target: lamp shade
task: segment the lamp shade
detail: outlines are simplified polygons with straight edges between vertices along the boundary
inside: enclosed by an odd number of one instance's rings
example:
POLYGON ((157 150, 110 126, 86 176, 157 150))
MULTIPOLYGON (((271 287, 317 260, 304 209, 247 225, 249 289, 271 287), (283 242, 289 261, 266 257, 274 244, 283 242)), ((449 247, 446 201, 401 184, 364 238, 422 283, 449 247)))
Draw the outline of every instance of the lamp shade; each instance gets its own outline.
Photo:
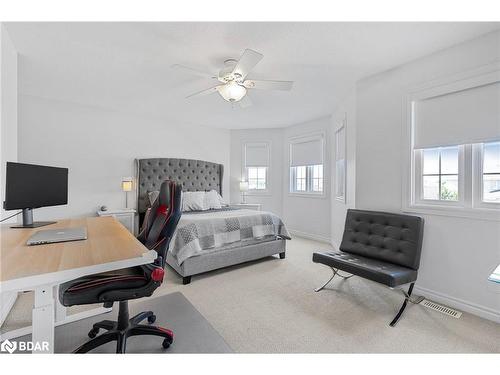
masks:
POLYGON ((240 190, 241 192, 245 192, 249 190, 249 183, 246 181, 241 181, 239 185, 240 190))
POLYGON ((242 99, 245 95, 247 91, 245 87, 233 81, 227 83, 220 88, 219 92, 226 101, 232 102, 236 102, 242 99))
POLYGON ((132 179, 125 179, 125 177, 122 181, 122 189, 124 192, 128 192, 132 191, 132 179))

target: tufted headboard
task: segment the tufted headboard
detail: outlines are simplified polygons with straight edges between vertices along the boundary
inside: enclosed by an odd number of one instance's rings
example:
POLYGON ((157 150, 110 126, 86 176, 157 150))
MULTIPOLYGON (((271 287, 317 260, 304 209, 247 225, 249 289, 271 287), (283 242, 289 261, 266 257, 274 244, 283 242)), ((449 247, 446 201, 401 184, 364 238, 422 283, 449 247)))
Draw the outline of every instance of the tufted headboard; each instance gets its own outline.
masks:
POLYGON ((171 158, 152 158, 148 159, 136 159, 136 170, 138 200, 137 207, 140 215, 146 211, 148 206, 148 193, 159 189, 162 181, 166 179, 171 179, 182 185, 183 191, 204 191, 215 190, 222 194, 223 165, 211 162, 198 160, 171 158))
POLYGON ((417 270, 419 267, 423 235, 423 221, 422 217, 406 215, 380 212, 349 209, 347 213, 343 238, 341 243, 340 250, 353 254, 380 260, 410 268, 417 270))

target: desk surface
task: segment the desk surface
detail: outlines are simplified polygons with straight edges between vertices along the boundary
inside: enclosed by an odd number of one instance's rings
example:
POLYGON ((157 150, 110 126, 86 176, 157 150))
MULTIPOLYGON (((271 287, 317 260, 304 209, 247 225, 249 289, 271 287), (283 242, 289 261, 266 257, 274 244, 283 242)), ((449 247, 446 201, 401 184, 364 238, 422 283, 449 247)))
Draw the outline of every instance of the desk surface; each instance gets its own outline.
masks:
POLYGON ((91 273, 104 272, 111 269, 118 269, 140 264, 151 263, 156 256, 141 244, 131 233, 112 217, 97 217, 90 218, 63 220, 51 225, 32 229, 13 229, 6 225, 2 225, 1 229, 0 266, 0 286, 11 290, 13 286, 7 287, 8 282, 22 279, 27 279, 43 275, 47 276, 51 275, 59 281, 91 273), (83 226, 87 227, 88 240, 32 246, 27 246, 26 242, 31 235, 37 231, 41 230, 83 226), (80 270, 80 272, 71 272, 75 270, 80 270))

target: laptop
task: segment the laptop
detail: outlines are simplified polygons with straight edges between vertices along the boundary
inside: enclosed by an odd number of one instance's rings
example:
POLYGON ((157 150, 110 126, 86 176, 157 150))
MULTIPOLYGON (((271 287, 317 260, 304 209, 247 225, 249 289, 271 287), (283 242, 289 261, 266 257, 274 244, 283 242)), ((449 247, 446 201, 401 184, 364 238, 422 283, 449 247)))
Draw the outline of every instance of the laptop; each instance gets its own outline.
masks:
POLYGON ((64 228, 49 230, 42 230, 38 231, 29 238, 27 242, 28 246, 47 244, 63 242, 83 240, 87 240, 87 231, 86 227, 78 227, 74 228, 64 228))

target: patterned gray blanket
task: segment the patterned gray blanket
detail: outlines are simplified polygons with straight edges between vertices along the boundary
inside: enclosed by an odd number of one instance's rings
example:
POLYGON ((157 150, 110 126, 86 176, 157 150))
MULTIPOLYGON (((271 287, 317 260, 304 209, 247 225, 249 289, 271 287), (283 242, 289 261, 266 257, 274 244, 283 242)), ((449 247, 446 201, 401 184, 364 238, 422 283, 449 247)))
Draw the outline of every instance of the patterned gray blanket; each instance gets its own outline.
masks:
POLYGON ((170 244, 169 250, 180 266, 188 258, 209 252, 216 251, 225 245, 248 241, 248 240, 269 238, 269 236, 280 236, 290 239, 289 234, 282 221, 278 216, 268 212, 242 209, 236 210, 216 210, 203 213, 183 213, 170 244))

